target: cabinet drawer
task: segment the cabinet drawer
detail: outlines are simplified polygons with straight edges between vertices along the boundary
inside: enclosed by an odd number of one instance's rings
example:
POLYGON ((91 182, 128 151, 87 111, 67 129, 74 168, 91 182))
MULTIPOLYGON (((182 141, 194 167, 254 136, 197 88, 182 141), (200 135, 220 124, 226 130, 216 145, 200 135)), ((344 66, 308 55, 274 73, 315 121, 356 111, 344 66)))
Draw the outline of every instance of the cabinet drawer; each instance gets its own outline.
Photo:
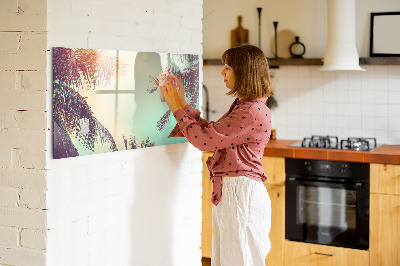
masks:
POLYGON ((369 253, 368 251, 345 248, 328 246, 297 242, 285 240, 285 250, 284 254, 285 260, 285 266, 333 266, 338 266, 336 265, 344 266, 348 265, 355 266, 362 266, 369 265, 369 253))

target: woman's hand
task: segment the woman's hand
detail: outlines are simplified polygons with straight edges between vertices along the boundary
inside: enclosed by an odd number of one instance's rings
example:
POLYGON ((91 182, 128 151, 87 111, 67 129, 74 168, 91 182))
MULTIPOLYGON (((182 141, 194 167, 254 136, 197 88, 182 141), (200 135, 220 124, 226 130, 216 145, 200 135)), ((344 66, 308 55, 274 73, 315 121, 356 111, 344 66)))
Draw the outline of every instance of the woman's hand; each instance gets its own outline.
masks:
POLYGON ((181 80, 176 77, 175 75, 171 74, 169 74, 167 78, 169 80, 176 84, 177 87, 179 88, 178 93, 179 101, 182 108, 185 108, 187 104, 184 94, 185 94, 185 89, 183 85, 181 80))
POLYGON ((165 100, 172 112, 174 112, 179 109, 182 109, 186 106, 182 106, 181 101, 181 92, 178 92, 182 89, 178 86, 183 85, 175 78, 173 78, 168 76, 164 86, 160 86, 160 88, 164 94, 165 100))

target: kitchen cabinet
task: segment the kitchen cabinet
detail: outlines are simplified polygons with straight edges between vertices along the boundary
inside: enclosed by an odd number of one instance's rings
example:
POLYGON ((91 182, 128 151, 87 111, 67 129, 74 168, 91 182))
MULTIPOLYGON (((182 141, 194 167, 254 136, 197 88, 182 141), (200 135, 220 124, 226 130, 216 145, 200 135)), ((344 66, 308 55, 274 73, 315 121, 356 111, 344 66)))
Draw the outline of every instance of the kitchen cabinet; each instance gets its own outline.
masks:
POLYGON ((285 234, 284 219, 285 215, 284 211, 285 203, 284 204, 285 193, 284 195, 285 190, 284 186, 281 186, 265 184, 271 201, 271 228, 269 236, 271 243, 271 249, 268 254, 266 258, 266 266, 283 265, 284 235, 285 234))
POLYGON ((391 266, 400 265, 400 241, 399 243, 400 235, 400 196, 396 195, 374 194, 371 194, 370 203, 371 201, 370 219, 370 242, 371 266, 380 265, 391 266))
POLYGON ((203 179, 202 184, 203 188, 202 197, 202 233, 201 237, 202 247, 202 257, 211 258, 212 252, 212 207, 213 205, 211 201, 212 191, 212 183, 210 180, 210 175, 206 163, 208 157, 214 154, 210 152, 204 152, 202 156, 203 166, 203 179))
MULTIPOLYGON (((284 157, 263 157, 262 161, 265 173, 269 177, 265 183, 266 187, 271 200, 272 210, 272 216, 270 238, 272 246, 270 251, 266 259, 266 265, 283 265, 283 261, 284 225, 284 182, 285 178, 284 173, 284 157)), ((202 257, 210 258, 212 254, 212 205, 211 201, 212 189, 212 184, 210 181, 210 176, 206 164, 207 158, 213 154, 210 152, 203 152, 203 179, 202 210, 203 215, 202 220, 202 257)))
MULTIPOLYGON (((266 265, 333 265, 369 265, 373 266, 384 265, 400 265, 400 220, 400 165, 370 163, 370 246, 369 251, 313 244, 285 240, 285 157, 263 156, 262 162, 268 178, 265 184, 271 199, 272 209, 272 216, 270 238, 272 245, 271 249, 266 259, 266 265)), ((212 193, 212 184, 209 179, 209 173, 205 163, 208 157, 212 156, 212 152, 204 152, 203 157, 203 204, 202 209, 203 213, 202 232, 202 257, 211 258, 212 248, 212 204, 210 200, 212 193)))
POLYGON ((371 163, 370 166, 370 189, 371 193, 387 194, 394 195, 400 195, 400 165, 383 164, 379 164, 371 163))
POLYGON ((381 265, 400 265, 400 184, 400 165, 378 164, 370 164, 371 191, 370 200, 370 266, 381 265))
MULTIPOLYGON (((277 262, 273 265, 324 265, 341 265, 345 266, 350 265, 383 266, 400 265, 400 159, 400 145, 384 145, 370 152, 349 151, 318 149, 302 149, 288 146, 299 141, 293 140, 277 140, 275 141, 270 141, 264 153, 265 157, 279 156, 289 158, 300 158, 360 162, 370 163, 370 238, 368 251, 327 246, 284 240, 282 251, 284 255, 283 262, 275 257, 273 258, 277 262), (334 257, 315 254, 315 252, 326 254, 335 254, 334 257)), ((274 176, 270 176, 269 181, 274 180, 274 176)), ((284 237, 284 232, 282 229, 282 237, 284 237)), ((284 210, 284 204, 281 209, 284 210)))
POLYGON ((263 168, 268 178, 265 182, 266 185, 283 185, 284 187, 285 181, 285 158, 281 157, 264 156, 261 161, 263 165, 263 168))
POLYGON ((283 265, 283 258, 285 227, 285 190, 284 183, 285 185, 285 158, 281 157, 270 157, 264 156, 262 159, 263 168, 268 178, 265 183, 271 202, 271 228, 269 236, 271 243, 271 249, 266 258, 266 266, 279 265, 283 265))
POLYGON ((338 247, 321 245, 289 241, 286 240, 284 244, 285 248, 284 249, 285 254, 284 265, 287 266, 315 266, 319 265, 328 266, 346 265, 357 266, 364 266, 369 265, 369 255, 368 251, 353 249, 338 247))

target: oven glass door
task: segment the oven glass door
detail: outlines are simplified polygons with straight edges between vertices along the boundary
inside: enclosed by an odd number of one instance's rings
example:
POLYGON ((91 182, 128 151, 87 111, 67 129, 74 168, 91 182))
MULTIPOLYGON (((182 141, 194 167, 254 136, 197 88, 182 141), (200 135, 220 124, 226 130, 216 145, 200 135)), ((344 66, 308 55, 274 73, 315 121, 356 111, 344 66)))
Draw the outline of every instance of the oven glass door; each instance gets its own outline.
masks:
POLYGON ((297 186, 297 195, 298 211, 297 216, 298 220, 297 223, 310 225, 318 228, 315 236, 318 243, 324 244, 328 244, 332 242, 336 236, 334 234, 325 232, 327 228, 334 229, 338 232, 344 232, 350 229, 356 229, 356 191, 354 190, 339 188, 322 187, 306 186, 297 186))
POLYGON ((333 182, 313 182, 296 180, 296 181, 286 181, 287 196, 291 194, 293 199, 287 198, 286 211, 286 238, 290 240, 345 247, 364 249, 368 249, 368 228, 365 224, 368 220, 368 208, 363 212, 365 204, 360 201, 363 193, 361 184, 332 183, 333 182))

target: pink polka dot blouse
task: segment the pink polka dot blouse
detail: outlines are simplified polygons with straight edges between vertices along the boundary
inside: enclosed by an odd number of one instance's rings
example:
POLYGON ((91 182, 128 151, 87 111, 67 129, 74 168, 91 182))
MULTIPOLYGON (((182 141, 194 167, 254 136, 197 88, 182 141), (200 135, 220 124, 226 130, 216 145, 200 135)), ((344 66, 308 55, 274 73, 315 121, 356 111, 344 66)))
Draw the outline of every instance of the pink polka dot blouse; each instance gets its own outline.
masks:
POLYGON ((186 137, 191 144, 202 151, 214 151, 214 155, 207 160, 207 166, 210 173, 210 178, 213 183, 213 192, 211 201, 214 205, 218 205, 222 197, 221 181, 224 176, 245 176, 263 182, 266 180, 267 176, 265 175, 261 161, 264 150, 270 138, 271 122, 270 111, 266 105, 267 96, 263 98, 235 100, 228 111, 217 122, 210 122, 200 117, 200 111, 192 108, 189 104, 184 109, 180 109, 174 112, 174 116, 178 122, 176 126, 168 137, 186 137))

